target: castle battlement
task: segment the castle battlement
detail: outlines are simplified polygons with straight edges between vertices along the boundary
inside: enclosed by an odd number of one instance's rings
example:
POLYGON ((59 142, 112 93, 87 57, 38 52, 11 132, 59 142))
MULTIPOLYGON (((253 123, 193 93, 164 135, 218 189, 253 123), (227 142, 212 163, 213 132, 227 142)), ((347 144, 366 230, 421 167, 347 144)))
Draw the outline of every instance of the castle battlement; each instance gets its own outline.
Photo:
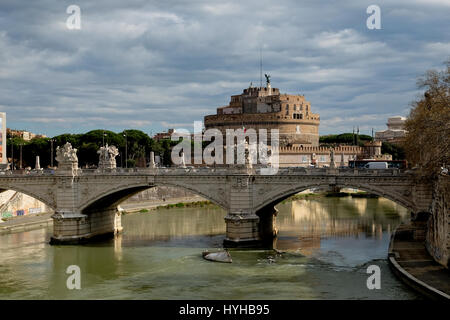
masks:
POLYGON ((301 154, 303 153, 330 154, 333 148, 335 154, 361 154, 364 149, 358 146, 340 146, 332 148, 328 147, 316 146, 300 146, 296 147, 279 147, 279 154, 290 153, 301 154))

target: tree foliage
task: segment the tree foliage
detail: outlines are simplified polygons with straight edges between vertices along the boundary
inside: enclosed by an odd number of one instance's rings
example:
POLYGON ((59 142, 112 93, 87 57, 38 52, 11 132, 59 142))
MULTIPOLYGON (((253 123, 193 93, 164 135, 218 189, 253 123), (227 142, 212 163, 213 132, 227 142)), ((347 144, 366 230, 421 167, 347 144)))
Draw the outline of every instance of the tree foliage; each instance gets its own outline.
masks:
MULTIPOLYGON (((169 140, 156 141, 151 138, 145 133, 139 130, 127 130, 117 133, 106 130, 93 130, 83 134, 63 134, 50 138, 35 138, 29 141, 26 141, 18 137, 8 137, 7 146, 7 157, 11 158, 12 153, 14 157, 15 168, 19 168, 20 154, 20 148, 22 148, 22 168, 29 167, 34 168, 35 164, 36 156, 40 156, 40 163, 41 167, 48 167, 51 163, 51 140, 53 140, 53 158, 55 157, 57 146, 62 146, 67 142, 71 143, 74 148, 78 149, 77 153, 80 167, 95 166, 98 164, 99 156, 97 152, 103 144, 115 145, 119 150, 119 154, 117 158, 117 165, 125 167, 127 162, 128 167, 133 167, 137 164, 139 159, 144 158, 148 163, 150 150, 156 154, 162 156, 165 166, 171 163, 170 150, 174 143, 169 140)), ((53 163, 55 167, 58 163, 54 160, 53 163)))
POLYGON ((344 133, 340 134, 328 135, 320 136, 319 141, 321 144, 334 145, 340 144, 361 145, 365 142, 368 141, 372 141, 372 137, 371 136, 362 134, 358 135, 351 133, 344 133))
POLYGON ((381 153, 384 154, 391 154, 393 160, 404 160, 405 158, 405 151, 403 147, 399 145, 395 144, 392 144, 387 142, 383 142, 382 144, 381 153))
POLYGON ((407 159, 411 164, 420 168, 419 173, 423 176, 428 176, 433 177, 439 172, 441 167, 448 167, 450 162, 450 72, 450 58, 446 63, 446 68, 442 71, 431 70, 426 73, 424 77, 418 80, 418 87, 425 89, 424 96, 413 102, 411 111, 405 125, 407 132, 404 143, 407 159))

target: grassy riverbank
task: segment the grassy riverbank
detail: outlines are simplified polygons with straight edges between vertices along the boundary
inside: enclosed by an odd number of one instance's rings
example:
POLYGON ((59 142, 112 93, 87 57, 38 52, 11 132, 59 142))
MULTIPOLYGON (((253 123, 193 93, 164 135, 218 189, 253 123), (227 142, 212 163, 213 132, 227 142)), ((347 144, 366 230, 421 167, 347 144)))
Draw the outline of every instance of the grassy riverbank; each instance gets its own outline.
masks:
POLYGON ((182 202, 165 204, 166 205, 160 205, 153 207, 149 208, 145 208, 134 210, 123 211, 123 214, 127 214, 139 212, 140 213, 147 213, 153 210, 167 209, 180 208, 193 208, 214 207, 219 207, 219 206, 207 200, 203 200, 205 201, 182 202))

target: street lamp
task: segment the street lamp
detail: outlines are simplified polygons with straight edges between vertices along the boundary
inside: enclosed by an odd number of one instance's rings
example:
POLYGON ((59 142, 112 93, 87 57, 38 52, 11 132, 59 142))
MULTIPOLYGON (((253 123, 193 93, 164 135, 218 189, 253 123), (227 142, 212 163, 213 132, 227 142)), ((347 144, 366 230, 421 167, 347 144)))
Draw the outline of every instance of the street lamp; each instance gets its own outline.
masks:
POLYGON ((23 143, 20 143, 20 158, 19 165, 19 169, 22 169, 22 149, 23 143))
POLYGON ((51 147, 50 161, 50 165, 52 169, 53 167, 53 157, 54 159, 53 154, 54 154, 53 149, 53 142, 55 142, 55 139, 51 138, 53 139, 50 139, 51 147))
POLYGON ((127 167, 127 162, 128 158, 127 153, 127 134, 125 133, 122 135, 124 136, 126 140, 125 153, 125 159, 126 169, 127 167))
POLYGON ((103 130, 102 139, 102 146, 104 147, 105 146, 104 137, 106 136, 105 131, 106 130, 103 130))
POLYGON ((13 150, 14 152, 13 143, 13 139, 11 136, 10 140, 11 144, 11 171, 15 170, 14 169, 14 154, 13 150))

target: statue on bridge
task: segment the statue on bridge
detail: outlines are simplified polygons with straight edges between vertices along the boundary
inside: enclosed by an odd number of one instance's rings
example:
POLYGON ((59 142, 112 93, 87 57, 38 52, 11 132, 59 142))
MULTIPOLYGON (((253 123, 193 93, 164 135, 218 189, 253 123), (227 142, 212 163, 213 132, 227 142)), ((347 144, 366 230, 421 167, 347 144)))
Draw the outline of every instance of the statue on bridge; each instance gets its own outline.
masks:
POLYGON ((99 161, 98 168, 101 169, 115 169, 116 167, 116 160, 115 158, 119 153, 118 149, 114 146, 109 146, 107 143, 106 146, 100 148, 97 152, 99 155, 99 161))
POLYGON ((58 171, 63 172, 67 172, 73 175, 76 175, 78 170, 78 158, 76 154, 77 149, 73 148, 69 142, 65 142, 67 143, 62 147, 58 146, 56 149, 56 158, 55 158, 58 163, 58 171))
POLYGON ((330 163, 329 167, 332 168, 336 168, 335 157, 334 158, 335 153, 334 148, 331 148, 330 155, 330 163))

